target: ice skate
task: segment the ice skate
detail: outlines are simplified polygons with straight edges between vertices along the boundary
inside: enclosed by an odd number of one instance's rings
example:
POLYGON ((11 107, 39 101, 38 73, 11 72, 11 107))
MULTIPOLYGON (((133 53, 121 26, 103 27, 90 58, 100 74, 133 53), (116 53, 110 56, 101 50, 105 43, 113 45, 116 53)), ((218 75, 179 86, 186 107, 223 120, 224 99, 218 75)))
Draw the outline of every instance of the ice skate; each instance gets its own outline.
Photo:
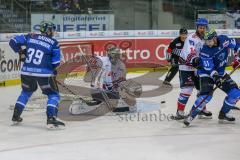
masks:
POLYGON ((219 121, 219 123, 224 124, 228 124, 235 123, 235 118, 226 114, 222 112, 220 112, 218 117, 219 121))
POLYGON ((210 111, 204 110, 202 111, 198 114, 198 118, 201 119, 212 119, 212 113, 210 111))
POLYGON ((194 119, 190 116, 188 116, 183 122, 185 126, 185 127, 189 127, 191 123, 191 121, 194 119))
POLYGON ((185 115, 184 111, 182 111, 178 110, 175 116, 173 116, 169 117, 173 120, 183 120, 188 117, 186 116, 188 115, 185 115))
POLYGON ((55 117, 49 117, 47 120, 47 128, 51 130, 58 129, 64 129, 65 127, 65 123, 64 123, 55 117))
POLYGON ((21 114, 15 107, 14 112, 12 118, 12 120, 13 124, 11 125, 16 125, 20 124, 23 120, 20 116, 21 114))

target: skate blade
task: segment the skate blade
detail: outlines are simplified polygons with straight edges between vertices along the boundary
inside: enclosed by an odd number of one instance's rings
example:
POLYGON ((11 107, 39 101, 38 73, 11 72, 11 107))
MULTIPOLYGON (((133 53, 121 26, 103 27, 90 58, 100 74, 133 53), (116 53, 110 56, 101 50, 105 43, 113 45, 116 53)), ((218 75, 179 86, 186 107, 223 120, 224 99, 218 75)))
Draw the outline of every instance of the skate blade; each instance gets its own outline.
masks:
POLYGON ((219 120, 218 123, 221 124, 235 124, 235 121, 229 121, 223 120, 219 120))
POLYGON ((21 125, 22 122, 12 121, 11 127, 12 126, 17 126, 21 125))
POLYGON ((198 115, 198 119, 212 119, 212 116, 210 116, 198 115))
POLYGON ((187 124, 183 123, 183 128, 190 128, 191 126, 191 124, 185 125, 187 124))
POLYGON ((47 127, 48 130, 64 130, 65 128, 65 126, 60 125, 62 126, 51 125, 53 124, 48 124, 47 127))

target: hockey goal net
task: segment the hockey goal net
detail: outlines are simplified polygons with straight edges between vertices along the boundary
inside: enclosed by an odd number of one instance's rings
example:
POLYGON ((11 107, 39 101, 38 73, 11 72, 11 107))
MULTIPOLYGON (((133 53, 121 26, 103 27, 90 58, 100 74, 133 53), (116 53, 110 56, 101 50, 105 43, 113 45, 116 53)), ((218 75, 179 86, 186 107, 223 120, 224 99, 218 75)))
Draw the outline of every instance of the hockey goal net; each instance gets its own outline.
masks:
MULTIPOLYGON (((93 44, 85 42, 62 42, 60 43, 61 53, 61 63, 57 70, 58 73, 56 77, 56 80, 58 84, 59 90, 61 96, 61 100, 65 100, 69 101, 75 99, 79 94, 83 95, 84 94, 79 92, 83 92, 87 94, 90 87, 91 76, 87 70, 87 60, 88 62, 93 55, 94 51, 94 49, 93 44)), ((30 99, 25 109, 26 110, 46 109, 47 100, 47 96, 43 95, 40 88, 38 86, 38 89, 33 95, 30 99)), ((13 109, 15 104, 10 105, 10 109, 13 109)))

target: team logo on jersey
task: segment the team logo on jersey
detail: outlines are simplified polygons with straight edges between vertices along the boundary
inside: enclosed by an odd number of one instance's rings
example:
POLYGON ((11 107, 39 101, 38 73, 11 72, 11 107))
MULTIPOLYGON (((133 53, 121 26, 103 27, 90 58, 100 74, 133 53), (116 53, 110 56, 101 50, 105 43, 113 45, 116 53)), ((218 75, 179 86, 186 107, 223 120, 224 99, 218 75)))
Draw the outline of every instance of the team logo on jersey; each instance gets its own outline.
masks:
POLYGON ((177 43, 176 46, 179 47, 181 46, 181 43, 177 43))
POLYGON ((194 46, 195 43, 193 42, 195 41, 189 40, 189 44, 193 46, 194 46))

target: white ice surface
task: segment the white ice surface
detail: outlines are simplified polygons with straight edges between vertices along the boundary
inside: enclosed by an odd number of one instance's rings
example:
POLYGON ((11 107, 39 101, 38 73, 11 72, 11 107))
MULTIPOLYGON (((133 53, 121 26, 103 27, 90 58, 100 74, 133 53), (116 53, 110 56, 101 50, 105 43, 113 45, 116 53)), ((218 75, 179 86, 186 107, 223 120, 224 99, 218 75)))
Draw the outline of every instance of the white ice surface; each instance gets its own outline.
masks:
MULTIPOLYGON (((220 125, 217 120, 218 112, 222 104, 225 94, 217 89, 211 102, 207 108, 212 111, 214 115, 213 120, 195 120, 190 128, 183 128, 183 124, 173 121, 141 121, 136 118, 131 121, 127 121, 122 117, 102 117, 88 121, 82 122, 66 122, 66 129, 58 131, 49 131, 45 129, 46 117, 44 111, 39 110, 31 112, 23 112, 24 123, 20 126, 11 126, 11 122, 12 110, 9 110, 9 104, 14 103, 20 92, 20 86, 13 86, 15 87, 0 88, 0 160, 239 160, 240 156, 240 113, 233 112, 237 120, 236 124, 220 125)), ((142 100, 161 104, 160 101, 165 100, 166 102, 162 107, 161 113, 168 114, 175 113, 176 109, 176 103, 179 90, 178 85, 178 76, 173 80, 174 86, 174 90, 163 96, 147 98, 142 98, 142 100)), ((186 109, 189 110, 195 99, 195 91, 186 109)), ((234 73, 233 78, 239 82, 239 77, 240 73, 234 73)), ((155 114, 159 114, 156 110, 155 114)))

